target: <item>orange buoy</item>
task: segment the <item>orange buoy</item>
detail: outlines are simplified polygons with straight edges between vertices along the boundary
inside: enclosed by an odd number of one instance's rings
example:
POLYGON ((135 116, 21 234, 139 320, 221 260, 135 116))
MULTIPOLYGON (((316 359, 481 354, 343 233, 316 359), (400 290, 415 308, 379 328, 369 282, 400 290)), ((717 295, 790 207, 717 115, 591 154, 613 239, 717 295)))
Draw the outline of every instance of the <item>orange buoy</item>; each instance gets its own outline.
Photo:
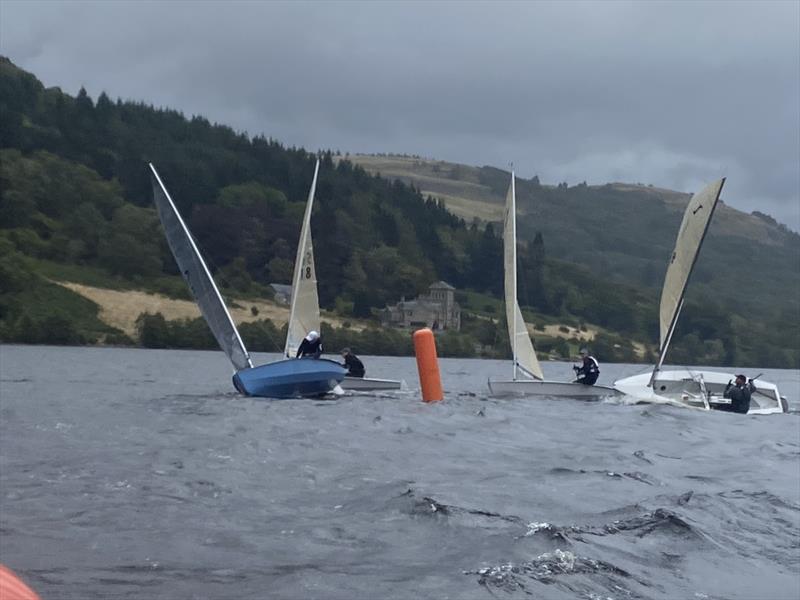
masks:
POLYGON ((40 600, 40 597, 19 578, 12 570, 1 564, 0 565, 0 599, 5 600, 40 600))
POLYGON ((430 328, 425 328, 414 332, 413 339, 423 399, 424 402, 434 402, 443 400, 443 393, 434 336, 430 328))

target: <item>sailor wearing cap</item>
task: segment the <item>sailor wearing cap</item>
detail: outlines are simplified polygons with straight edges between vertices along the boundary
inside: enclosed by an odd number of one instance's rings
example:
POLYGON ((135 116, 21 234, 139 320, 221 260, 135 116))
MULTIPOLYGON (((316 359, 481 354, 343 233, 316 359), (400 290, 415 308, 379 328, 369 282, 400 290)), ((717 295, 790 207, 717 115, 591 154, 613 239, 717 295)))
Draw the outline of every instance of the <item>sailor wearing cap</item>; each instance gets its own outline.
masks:
POLYGON ((307 334, 297 350, 296 358, 308 357, 315 358, 320 358, 323 350, 320 334, 316 331, 312 330, 307 334))
POLYGON ((747 376, 740 374, 735 377, 735 383, 729 381, 722 397, 731 399, 730 405, 714 405, 715 409, 745 414, 749 411, 751 396, 757 390, 752 379, 748 381, 747 376))

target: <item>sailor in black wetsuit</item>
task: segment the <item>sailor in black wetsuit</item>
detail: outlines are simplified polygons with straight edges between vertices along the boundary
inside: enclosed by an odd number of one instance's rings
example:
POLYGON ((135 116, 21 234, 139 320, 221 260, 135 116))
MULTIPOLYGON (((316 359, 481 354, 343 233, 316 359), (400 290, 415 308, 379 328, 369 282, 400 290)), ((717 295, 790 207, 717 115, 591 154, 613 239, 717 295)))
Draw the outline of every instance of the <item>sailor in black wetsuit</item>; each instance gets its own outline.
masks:
POLYGON ((353 354, 349 348, 345 348, 340 352, 345 361, 343 366, 349 370, 345 376, 363 378, 365 375, 365 368, 361 360, 357 356, 353 354))
POLYGON ((713 405, 713 408, 724 411, 745 414, 749 411, 751 396, 757 390, 752 380, 748 381, 745 375, 740 374, 736 376, 735 383, 729 381, 722 397, 731 399, 730 405, 718 404, 720 405, 713 405))
POLYGON ((303 358, 307 357, 314 358, 320 358, 323 349, 320 334, 316 331, 311 330, 301 343, 297 351, 296 358, 303 358))
POLYGON ((599 377, 599 365, 597 360, 589 354, 586 348, 580 348, 580 354, 582 358, 582 366, 572 366, 576 373, 576 383, 580 383, 586 385, 594 385, 599 377))

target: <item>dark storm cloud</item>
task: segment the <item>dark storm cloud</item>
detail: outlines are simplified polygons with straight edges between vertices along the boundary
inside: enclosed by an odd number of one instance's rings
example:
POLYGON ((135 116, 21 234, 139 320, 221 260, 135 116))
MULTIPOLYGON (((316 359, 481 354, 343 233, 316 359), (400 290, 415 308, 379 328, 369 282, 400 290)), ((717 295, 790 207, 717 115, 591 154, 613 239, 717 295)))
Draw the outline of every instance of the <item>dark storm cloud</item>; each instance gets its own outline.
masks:
POLYGON ((393 3, 31 2, 5 2, 0 5, 0 41, 3 53, 50 85, 59 85, 74 95, 82 84, 95 98, 103 89, 113 97, 137 99, 202 115, 253 134, 264 133, 290 145, 358 152, 407 152, 448 160, 505 167, 512 160, 521 176, 539 175, 544 182, 642 182, 689 192, 721 174, 729 176, 725 199, 737 208, 771 213, 797 231, 800 224, 800 2, 747 2, 393 3))

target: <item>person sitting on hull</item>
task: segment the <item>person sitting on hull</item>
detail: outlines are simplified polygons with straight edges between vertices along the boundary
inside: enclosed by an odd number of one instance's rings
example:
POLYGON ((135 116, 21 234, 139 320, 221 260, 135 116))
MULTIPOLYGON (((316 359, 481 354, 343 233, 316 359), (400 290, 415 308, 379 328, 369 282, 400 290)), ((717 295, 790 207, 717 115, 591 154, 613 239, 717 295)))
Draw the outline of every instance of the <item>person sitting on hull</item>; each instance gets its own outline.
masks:
POLYGON ((731 400, 731 404, 718 404, 712 405, 714 409, 730 412, 745 414, 749 411, 751 396, 757 390, 752 379, 748 381, 745 375, 740 374, 735 377, 735 383, 729 381, 722 396, 731 400))
POLYGON ((579 353, 582 359, 582 365, 578 366, 573 366, 573 368, 576 373, 576 383, 580 383, 586 385, 594 385, 599 377, 599 363, 594 357, 589 354, 587 348, 581 348, 579 353))
POLYGON ((316 331, 312 330, 307 334, 298 348, 296 358, 320 358, 323 350, 320 334, 316 331))
POLYGON ((363 378, 365 375, 365 368, 361 360, 348 348, 344 348, 341 352, 342 357, 344 358, 344 362, 343 366, 349 370, 345 376, 363 378))

